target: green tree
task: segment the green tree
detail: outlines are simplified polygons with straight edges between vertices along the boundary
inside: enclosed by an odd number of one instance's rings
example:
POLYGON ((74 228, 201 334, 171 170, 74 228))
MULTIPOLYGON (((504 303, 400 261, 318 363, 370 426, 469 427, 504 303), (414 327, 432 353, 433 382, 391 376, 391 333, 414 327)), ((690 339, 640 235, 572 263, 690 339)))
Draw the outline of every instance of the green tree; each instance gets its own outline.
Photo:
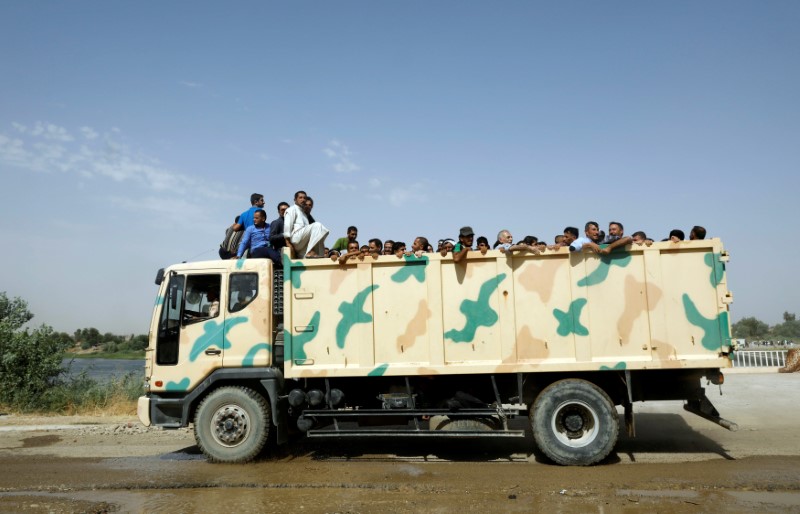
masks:
POLYGON ((748 317, 740 320, 732 325, 732 330, 733 336, 737 338, 756 339, 764 338, 769 331, 769 326, 763 322, 754 317, 748 317))
POLYGON ((9 300, 5 292, 0 292, 0 403, 24 408, 34 406, 43 393, 57 382, 62 373, 61 365, 63 352, 72 345, 72 340, 55 334, 51 327, 44 325, 34 329, 23 328, 25 324, 33 318, 33 314, 28 310, 27 302, 19 298, 9 300))
POLYGON ((771 331, 771 335, 775 338, 786 339, 793 339, 800 338, 800 321, 797 320, 795 314, 791 314, 785 311, 783 315, 784 322, 774 326, 771 331))

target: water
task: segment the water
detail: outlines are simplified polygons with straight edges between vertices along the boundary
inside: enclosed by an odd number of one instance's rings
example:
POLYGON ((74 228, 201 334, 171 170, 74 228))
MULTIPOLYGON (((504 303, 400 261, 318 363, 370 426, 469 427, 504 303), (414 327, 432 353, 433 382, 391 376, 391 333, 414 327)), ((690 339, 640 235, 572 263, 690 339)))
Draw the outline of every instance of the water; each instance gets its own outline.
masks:
POLYGON ((132 372, 138 377, 144 377, 144 359, 127 360, 119 359, 113 359, 94 358, 90 359, 64 359, 61 365, 65 368, 69 368, 68 377, 76 376, 86 369, 89 378, 99 381, 109 381, 113 379, 119 379, 132 372))

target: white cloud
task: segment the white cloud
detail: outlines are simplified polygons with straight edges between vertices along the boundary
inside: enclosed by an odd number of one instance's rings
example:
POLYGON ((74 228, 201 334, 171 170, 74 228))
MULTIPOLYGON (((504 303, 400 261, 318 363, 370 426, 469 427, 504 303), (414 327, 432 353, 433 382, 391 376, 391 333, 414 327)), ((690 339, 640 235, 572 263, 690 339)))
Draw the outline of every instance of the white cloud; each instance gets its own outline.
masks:
POLYGON ((350 173, 360 170, 360 168, 351 158, 351 153, 348 147, 335 139, 330 141, 327 147, 323 149, 323 153, 330 159, 334 161, 333 168, 337 173, 350 173))
POLYGON ((181 81, 180 84, 187 87, 192 88, 202 88, 204 84, 200 83, 191 81, 181 81))
MULTIPOLYGON (((88 126, 80 129, 84 137, 80 143, 76 142, 66 129, 53 124, 37 123, 30 130, 20 123, 13 126, 21 134, 16 138, 0 132, 0 163, 21 169, 44 173, 61 172, 74 174, 77 179, 91 179, 106 178, 116 182, 137 184, 152 193, 170 193, 163 199, 166 203, 180 201, 182 196, 189 203, 196 204, 200 200, 233 198, 221 184, 214 183, 170 169, 157 160, 132 149, 119 138, 120 131, 116 126, 102 136, 88 126)), ((133 200, 138 206, 153 210, 159 210, 157 202, 143 203, 139 200, 133 200)))
POLYGON ((369 186, 372 188, 376 188, 380 187, 382 183, 380 179, 376 178, 370 178, 368 182, 369 186))
POLYGON ((358 190, 356 186, 351 184, 337 183, 332 183, 331 185, 333 188, 338 189, 342 191, 353 191, 358 190))
POLYGON ((27 132, 27 128, 26 126, 16 122, 12 122, 12 127, 18 131, 19 132, 23 133, 27 132))
POLYGON ((285 144, 292 144, 294 141, 292 139, 286 138, 284 139, 282 139, 281 142, 285 144))
POLYGON ((85 126, 80 128, 80 130, 84 137, 89 140, 93 140, 97 138, 98 137, 98 133, 93 130, 92 128, 85 126))
POLYGON ((265 153, 260 153, 259 156, 259 158, 265 161, 268 161, 272 159, 272 158, 269 154, 265 153))
POLYGON ((405 186, 392 188, 389 193, 389 202, 394 206, 402 206, 411 203, 422 203, 427 201, 427 196, 428 184, 422 182, 418 182, 405 186))

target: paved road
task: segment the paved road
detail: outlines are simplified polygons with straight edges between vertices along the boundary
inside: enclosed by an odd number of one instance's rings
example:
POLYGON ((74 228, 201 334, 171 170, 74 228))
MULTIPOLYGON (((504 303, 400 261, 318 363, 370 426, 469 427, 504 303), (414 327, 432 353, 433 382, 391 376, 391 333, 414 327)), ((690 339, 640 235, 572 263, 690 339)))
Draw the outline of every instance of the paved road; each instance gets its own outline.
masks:
POLYGON ((491 442, 352 441, 345 445, 335 441, 298 444, 274 456, 249 465, 211 465, 198 454, 190 430, 163 432, 118 419, 43 419, 0 417, 0 512, 100 512, 117 509, 126 512, 288 512, 466 511, 529 511, 533 509, 566 512, 793 512, 800 512, 800 410, 800 374, 728 374, 722 397, 709 385, 707 393, 723 416, 739 423, 740 430, 733 433, 684 411, 678 401, 637 404, 637 438, 622 435, 615 451, 605 464, 588 468, 564 468, 544 463, 532 450, 533 439, 491 442), (90 424, 76 427, 75 421, 90 424))

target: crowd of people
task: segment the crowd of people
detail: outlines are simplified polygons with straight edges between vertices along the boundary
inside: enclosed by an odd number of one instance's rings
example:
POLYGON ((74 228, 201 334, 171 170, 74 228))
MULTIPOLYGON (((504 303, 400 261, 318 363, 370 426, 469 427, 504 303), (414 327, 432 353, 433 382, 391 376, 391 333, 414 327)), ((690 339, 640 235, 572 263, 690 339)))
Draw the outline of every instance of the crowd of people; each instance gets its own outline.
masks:
MULTIPOLYGON (((565 247, 570 251, 590 250, 599 254, 608 254, 616 248, 631 244, 650 246, 654 241, 641 230, 626 237, 622 222, 610 221, 606 234, 594 220, 584 225, 584 234, 580 235, 578 228, 569 226, 556 236, 551 244, 529 235, 516 243, 510 231, 505 229, 499 231, 495 243, 490 247, 489 240, 482 236, 477 238, 477 248, 472 248, 476 237, 470 226, 461 227, 457 239, 439 239, 435 249, 425 236, 416 237, 409 248, 404 241, 369 239, 367 244, 359 244, 357 226, 349 226, 345 236, 337 239, 331 247, 324 246, 329 230, 312 216, 313 200, 303 190, 294 194, 294 206, 282 201, 277 206, 278 217, 268 225, 263 194, 253 193, 250 199, 251 207, 235 218, 234 222, 226 231, 225 238, 220 246, 219 254, 222 259, 269 258, 280 268, 282 248, 289 247, 292 258, 329 258, 342 264, 354 259, 376 258, 381 255, 394 255, 398 257, 438 252, 443 256, 451 253, 454 262, 459 263, 465 260, 469 251, 477 250, 484 254, 493 248, 507 254, 522 253, 538 254, 548 251, 555 251, 565 247)), ((690 231, 689 240, 703 240, 707 234, 703 226, 694 226, 690 231)), ((663 241, 679 242, 685 240, 685 232, 674 228, 663 241)))

